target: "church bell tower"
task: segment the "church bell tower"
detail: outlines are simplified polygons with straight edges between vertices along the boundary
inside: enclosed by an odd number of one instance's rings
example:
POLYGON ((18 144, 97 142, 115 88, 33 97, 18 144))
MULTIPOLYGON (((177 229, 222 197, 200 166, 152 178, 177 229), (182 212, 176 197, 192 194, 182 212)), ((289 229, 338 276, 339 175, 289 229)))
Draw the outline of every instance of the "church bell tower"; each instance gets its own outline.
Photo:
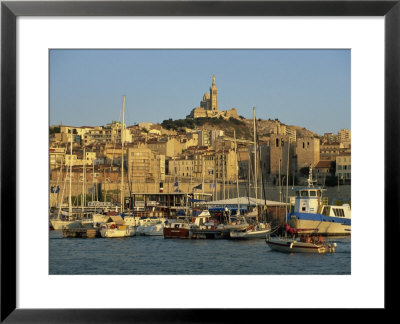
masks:
POLYGON ((210 88, 210 96, 211 106, 211 110, 218 110, 217 92, 218 90, 215 84, 215 75, 213 75, 212 78, 212 85, 210 88))

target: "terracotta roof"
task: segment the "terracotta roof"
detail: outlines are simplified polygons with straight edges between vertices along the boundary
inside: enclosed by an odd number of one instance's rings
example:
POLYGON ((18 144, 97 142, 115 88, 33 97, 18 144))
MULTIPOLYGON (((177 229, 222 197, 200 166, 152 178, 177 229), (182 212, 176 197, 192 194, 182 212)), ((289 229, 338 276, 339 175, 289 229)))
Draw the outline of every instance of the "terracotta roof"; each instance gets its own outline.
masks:
POLYGON ((319 161, 315 167, 316 168, 329 168, 331 165, 331 161, 328 161, 323 160, 319 161))

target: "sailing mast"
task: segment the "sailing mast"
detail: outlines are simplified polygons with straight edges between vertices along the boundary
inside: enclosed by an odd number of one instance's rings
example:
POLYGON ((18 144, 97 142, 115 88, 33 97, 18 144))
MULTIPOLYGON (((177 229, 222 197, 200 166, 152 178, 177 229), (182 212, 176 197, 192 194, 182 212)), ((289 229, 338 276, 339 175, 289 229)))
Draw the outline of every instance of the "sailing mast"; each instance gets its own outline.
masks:
POLYGON ((82 195, 81 202, 82 214, 84 211, 84 207, 85 205, 84 201, 85 189, 85 167, 86 163, 85 154, 85 146, 83 150, 83 155, 82 160, 83 158, 82 169, 82 195))
POLYGON ((222 167, 223 185, 223 197, 224 201, 226 199, 225 184, 225 141, 223 138, 222 147, 222 167))
POLYGON ((257 172, 257 151, 256 132, 256 124, 255 107, 253 107, 253 124, 254 132, 253 130, 254 142, 254 173, 255 193, 255 201, 257 214, 256 218, 257 224, 258 222, 258 206, 257 193, 258 189, 257 187, 258 183, 257 172))
POLYGON ((123 212, 124 200, 124 124, 125 104, 125 96, 123 96, 123 103, 122 120, 121 139, 121 213, 123 212))
POLYGON ((237 215, 241 214, 240 213, 240 207, 239 190, 239 183, 238 176, 239 170, 238 166, 237 151, 236 133, 234 129, 234 136, 235 146, 235 150, 236 168, 236 182, 237 198, 237 202, 238 206, 237 215))
POLYGON ((287 145, 288 144, 287 158, 287 162, 286 179, 286 200, 285 198, 286 206, 286 223, 287 223, 288 205, 288 194, 289 176, 289 167, 290 147, 290 136, 288 139, 287 145))
POLYGON ((69 189, 69 217, 72 217, 72 148, 73 144, 72 139, 72 128, 70 131, 70 168, 69 189))

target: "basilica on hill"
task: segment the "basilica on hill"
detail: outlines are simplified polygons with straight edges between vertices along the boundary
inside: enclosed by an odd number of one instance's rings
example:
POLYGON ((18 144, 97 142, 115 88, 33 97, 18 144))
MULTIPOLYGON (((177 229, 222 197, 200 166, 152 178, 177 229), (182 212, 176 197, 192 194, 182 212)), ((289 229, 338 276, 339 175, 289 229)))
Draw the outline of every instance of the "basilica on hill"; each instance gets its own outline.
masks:
POLYGON ((200 107, 196 107, 193 109, 188 117, 193 118, 200 118, 204 117, 219 118, 229 119, 231 117, 239 119, 237 112, 237 108, 233 108, 229 110, 222 111, 218 110, 218 89, 215 83, 215 74, 212 77, 212 84, 209 91, 204 94, 201 102, 200 103, 200 107))

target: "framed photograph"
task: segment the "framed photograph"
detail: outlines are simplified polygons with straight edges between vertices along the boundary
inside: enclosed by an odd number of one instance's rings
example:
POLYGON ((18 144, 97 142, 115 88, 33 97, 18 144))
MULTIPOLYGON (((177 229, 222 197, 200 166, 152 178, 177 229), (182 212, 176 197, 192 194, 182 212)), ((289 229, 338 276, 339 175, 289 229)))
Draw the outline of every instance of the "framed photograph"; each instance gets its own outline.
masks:
POLYGON ((226 322, 243 313, 265 316, 267 310, 330 308, 391 309, 394 268, 388 265, 399 226, 390 216, 398 199, 398 164, 400 3, 396 1, 263 1, 1 1, 1 321, 8 323, 35 322, 226 322), (197 240, 175 239, 174 233, 197 240), (260 233, 261 240, 247 239, 260 233), (324 201, 324 191, 332 203, 324 201), (352 230, 350 210, 354 213, 352 230))

